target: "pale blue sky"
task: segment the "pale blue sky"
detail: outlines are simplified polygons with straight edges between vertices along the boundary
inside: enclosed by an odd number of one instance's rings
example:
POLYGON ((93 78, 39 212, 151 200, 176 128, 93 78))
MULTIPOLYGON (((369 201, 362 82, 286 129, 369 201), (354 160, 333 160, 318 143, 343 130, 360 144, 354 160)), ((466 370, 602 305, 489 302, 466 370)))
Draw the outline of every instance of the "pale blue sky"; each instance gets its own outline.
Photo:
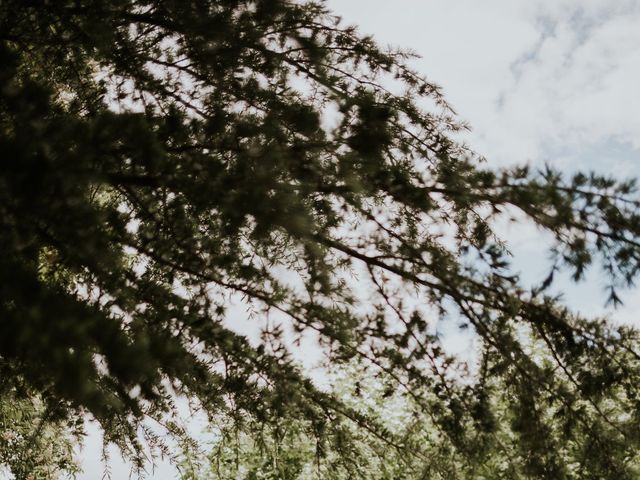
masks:
MULTIPOLYGON (((474 130, 464 138, 470 146, 486 157, 490 165, 498 166, 524 162, 549 163, 567 170, 590 169, 626 176, 640 176, 640 96, 637 90, 640 83, 640 1, 622 0, 526 0, 332 0, 327 3, 349 23, 359 24, 363 33, 372 34, 382 43, 411 48, 422 56, 413 65, 444 88, 445 95, 462 118, 470 123, 474 130)), ((518 257, 517 264, 528 272, 526 279, 535 280, 544 275, 544 255, 536 229, 518 227, 505 231, 518 257)), ((585 313, 603 313, 604 295, 600 293, 596 271, 589 282, 568 289, 567 300, 585 313)), ((99 436, 93 428, 82 456, 86 470, 81 480, 99 480, 103 472, 99 459, 99 436)), ((639 292, 627 292, 624 296, 626 307, 613 314, 618 319, 632 322, 640 304, 639 292)), ((163 480, 176 478, 175 469, 163 462, 148 478, 163 480)), ((127 478, 129 469, 114 457, 112 471, 114 479, 127 478)))

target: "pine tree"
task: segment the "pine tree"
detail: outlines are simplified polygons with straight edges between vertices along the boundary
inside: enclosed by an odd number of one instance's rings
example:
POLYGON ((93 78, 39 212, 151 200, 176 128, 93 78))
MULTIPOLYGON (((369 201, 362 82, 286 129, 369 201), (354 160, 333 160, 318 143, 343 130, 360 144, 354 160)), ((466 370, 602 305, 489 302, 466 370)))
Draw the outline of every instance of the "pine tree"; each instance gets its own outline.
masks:
POLYGON ((512 442, 525 453, 527 475, 536 478, 568 478, 576 468, 584 478, 635 478, 631 466, 638 447, 640 369, 637 330, 575 315, 547 293, 555 271, 568 267, 577 281, 591 264, 600 262, 608 276, 609 302, 618 304, 618 287, 634 282, 640 262, 640 222, 634 184, 595 174, 564 175, 552 169, 492 169, 455 137, 462 128, 437 87, 407 66, 407 52, 384 50, 332 16, 321 3, 274 0, 127 0, 3 1, 0 6, 0 366, 3 376, 41 395, 54 419, 88 412, 101 422, 108 439, 136 452, 138 428, 146 417, 162 418, 173 411, 176 394, 198 401, 208 412, 265 422, 280 418, 301 419, 318 432, 330 432, 344 418, 393 443, 389 434, 316 387, 290 358, 291 342, 272 324, 287 321, 297 333, 314 331, 334 364, 355 359, 385 372, 399 391, 421 405, 461 458, 483 462, 477 432, 490 439, 502 421, 513 423, 512 442), (495 220, 518 210, 554 239, 549 277, 532 291, 523 287, 509 264, 508 246, 491 229, 495 220), (453 318, 473 331, 480 345, 471 374, 456 373, 430 327, 441 318, 453 318), (232 297, 252 305, 254 322, 263 326, 262 344, 256 346, 225 323, 232 297), (513 413, 505 415, 488 400, 491 387, 498 384, 513 413), (577 467, 562 462, 561 449, 570 448, 577 467))

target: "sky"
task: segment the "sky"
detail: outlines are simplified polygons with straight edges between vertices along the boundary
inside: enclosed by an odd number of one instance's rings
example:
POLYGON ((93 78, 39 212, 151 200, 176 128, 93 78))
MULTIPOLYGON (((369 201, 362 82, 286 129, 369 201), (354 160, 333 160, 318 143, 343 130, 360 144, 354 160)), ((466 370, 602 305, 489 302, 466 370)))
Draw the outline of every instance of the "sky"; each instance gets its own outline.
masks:
MULTIPOLYGON (((463 137, 471 148, 486 158, 489 166, 504 166, 529 162, 536 165, 549 164, 567 171, 594 170, 622 177, 640 176, 640 44, 640 0, 483 0, 329 0, 328 5, 348 23, 359 25, 362 33, 371 34, 382 44, 411 48, 422 57, 412 62, 416 69, 441 86, 446 97, 460 117, 471 125, 472 131, 463 137)), ((586 282, 574 287, 565 281, 559 284, 569 304, 587 314, 608 314, 616 321, 635 322, 635 311, 640 311, 640 292, 628 291, 622 297, 626 305, 615 312, 605 311, 601 281, 596 270, 586 282)), ((540 233, 534 228, 500 226, 513 248, 515 265, 522 269, 525 280, 538 281, 544 277, 545 253, 541 248, 540 233)), ((92 427, 85 449, 81 454, 86 469, 80 480, 97 480, 101 478, 99 433, 92 427)), ((176 478, 176 471, 164 461, 147 478, 164 480, 176 478)), ((113 453, 112 479, 128 478, 128 469, 113 453)))
MULTIPOLYGON (((532 0, 524 1, 502 0, 393 0, 331 0, 327 3, 346 23, 358 25, 361 32, 372 35, 383 45, 409 48, 420 56, 411 65, 441 87, 445 96, 460 118, 470 125, 471 131, 463 137, 466 144, 487 159, 487 165, 498 167, 527 163, 540 166, 548 164, 567 172, 592 170, 622 178, 640 177, 640 114, 640 0, 532 0)), ((635 312, 640 311, 640 291, 623 292, 624 306, 614 312, 605 308, 604 282, 598 271, 592 270, 586 282, 575 285, 561 278, 556 287, 571 306, 586 314, 609 315, 615 321, 635 323, 635 312)), ((542 234, 531 226, 519 224, 499 227, 514 253, 514 264, 522 273, 523 281, 538 282, 546 276, 548 265, 542 234)))

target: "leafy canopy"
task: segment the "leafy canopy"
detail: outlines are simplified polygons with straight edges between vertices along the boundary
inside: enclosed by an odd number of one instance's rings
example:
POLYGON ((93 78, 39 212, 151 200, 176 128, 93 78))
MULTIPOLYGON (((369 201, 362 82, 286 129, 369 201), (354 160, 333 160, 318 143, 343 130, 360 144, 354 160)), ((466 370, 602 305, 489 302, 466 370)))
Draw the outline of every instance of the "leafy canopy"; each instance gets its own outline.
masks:
MULTIPOLYGON (((523 474, 539 478, 578 478, 559 451, 570 448, 572 458, 595 478, 632 478, 638 443, 638 332, 575 316, 545 292, 556 270, 567 266, 579 280, 590 263, 600 262, 607 275, 610 302, 619 303, 616 287, 634 282, 640 263, 640 223, 634 185, 594 174, 562 175, 554 170, 492 169, 454 139, 460 128, 437 87, 406 66, 407 53, 382 50, 370 39, 339 23, 321 3, 274 0, 131 0, 5 1, 0 4, 0 361, 3 377, 22 382, 42 396, 53 420, 88 411, 103 424, 108 439, 133 452, 139 451, 138 430, 146 417, 160 418, 175 410, 175 394, 196 400, 211 414, 247 415, 259 422, 298 418, 319 437, 337 440, 341 422, 352 422, 393 443, 393 436, 331 394, 320 392, 290 359, 290 342, 274 324, 289 322, 296 333, 314 331, 333 364, 354 358, 389 376, 397 390, 420 405, 460 459, 483 463, 481 442, 500 442, 496 424, 507 419, 488 397, 494 381, 515 412, 509 441, 521 448, 523 474), (523 287, 509 266, 507 248, 491 229, 494 219, 517 210, 553 237, 551 275, 533 292, 523 287), (444 354, 432 325, 453 317, 477 335, 479 348, 468 375, 444 354), (262 327, 262 344, 254 344, 230 328, 239 312, 227 310, 232 298, 251 304, 254 322, 262 327)), ((422 446, 396 444, 412 455, 420 455, 422 446)))
MULTIPOLYGON (((290 480, 322 480, 469 479, 506 479, 556 478, 553 470, 537 471, 532 468, 537 459, 531 457, 540 451, 531 449, 531 445, 513 440, 523 434, 528 412, 523 410, 517 397, 498 376, 486 383, 483 401, 491 405, 493 413, 463 427, 476 444, 472 447, 477 461, 470 461, 470 455, 461 455, 451 440, 434 421, 436 417, 429 410, 425 410, 422 402, 435 399, 434 393, 423 395, 420 402, 405 396, 401 391, 388 389, 390 378, 383 375, 373 375, 359 364, 342 365, 330 377, 334 386, 332 390, 339 400, 370 421, 374 420, 387 431, 384 437, 360 427, 354 422, 344 422, 332 432, 330 440, 318 438, 316 433, 306 428, 304 420, 293 418, 283 418, 265 425, 250 418, 237 422, 223 416, 212 420, 213 440, 204 453, 185 449, 179 464, 182 480, 222 480, 228 478, 290 480)), ((554 452, 555 460, 564 464, 563 478, 616 478, 617 472, 605 469, 588 458, 580 457, 582 447, 576 442, 568 442, 554 452)), ((637 472, 638 460, 630 458, 624 460, 630 472, 637 472)), ((563 428, 562 419, 556 418, 553 428, 563 428)))
POLYGON ((48 411, 35 392, 15 392, 13 382, 2 379, 0 383, 0 475, 6 479, 6 470, 10 471, 15 479, 46 480, 57 478, 64 473, 73 475, 79 471, 73 450, 80 440, 83 419, 77 417, 66 421, 55 421, 48 417, 48 411))

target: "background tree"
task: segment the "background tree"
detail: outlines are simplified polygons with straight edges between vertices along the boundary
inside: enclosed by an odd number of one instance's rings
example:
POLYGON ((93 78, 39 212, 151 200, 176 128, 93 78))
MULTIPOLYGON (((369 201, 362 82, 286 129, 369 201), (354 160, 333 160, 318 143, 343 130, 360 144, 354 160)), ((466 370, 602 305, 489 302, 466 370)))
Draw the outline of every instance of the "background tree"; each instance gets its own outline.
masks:
POLYGON ((72 475, 78 472, 79 468, 74 458, 74 447, 78 445, 82 432, 82 417, 62 421, 51 416, 51 411, 45 408, 36 392, 16 392, 13 386, 15 382, 5 382, 4 377, 0 382, 0 466, 8 469, 16 480, 54 480, 65 474, 72 475))
POLYGON ((545 294, 556 270, 567 266, 578 280, 590 264, 600 259, 609 279, 609 301, 619 303, 616 287, 633 282, 638 270, 640 224, 634 184, 588 173, 565 177, 550 169, 537 172, 525 167, 492 171, 454 138, 460 128, 437 87, 405 66, 406 53, 383 50, 331 16, 319 1, 299 3, 279 0, 105 1, 4 1, 0 6, 0 311, 0 355, 7 378, 23 381, 59 416, 90 412, 104 426, 106 437, 134 455, 140 451, 138 432, 145 417, 160 418, 174 411, 175 394, 198 401, 210 414, 249 415, 259 422, 282 418, 301 419, 322 431, 340 415, 390 441, 374 420, 359 416, 332 395, 318 391, 290 359, 289 342, 273 322, 288 322, 296 333, 315 330, 332 363, 355 358, 390 376, 399 390, 423 409, 460 458, 481 461, 475 430, 491 436, 504 417, 485 393, 493 381, 503 385, 517 411, 512 441, 525 452, 527 476, 565 479, 571 472, 558 453, 565 444, 574 445, 577 461, 594 478, 631 478, 638 441, 638 331, 578 317, 545 294), (551 275, 534 290, 524 288, 509 267, 507 248, 491 229, 493 220, 516 210, 553 236, 551 275), (454 318, 478 336, 479 349, 469 372, 455 372, 430 327, 443 318, 454 318), (261 345, 253 345, 224 322, 231 295, 249 303, 263 332, 261 345))
MULTIPOLYGON (((212 421, 213 440, 204 453, 185 452, 180 463, 183 480, 202 479, 217 480, 226 478, 295 480, 326 479, 336 480, 357 479, 393 480, 398 479, 527 479, 542 476, 532 472, 533 463, 546 461, 531 455, 540 453, 540 449, 531 449, 524 437, 533 431, 529 424, 529 413, 503 379, 496 377, 486 384, 483 401, 492 406, 491 415, 477 416, 474 421, 463 424, 464 434, 473 439, 472 452, 461 456, 453 440, 442 432, 431 411, 424 409, 422 402, 435 400, 434 394, 424 396, 418 401, 407 397, 395 389, 393 380, 356 364, 342 365, 331 375, 334 394, 358 415, 373 421, 387 432, 384 437, 362 428, 345 416, 338 415, 328 431, 320 435, 301 419, 282 418, 267 424, 257 422, 250 417, 238 422, 224 416, 212 421)), ((566 437, 566 419, 543 406, 543 415, 547 417, 548 437, 542 440, 558 445, 553 457, 564 467, 562 479, 605 478, 611 475, 596 461, 591 463, 580 442, 566 437)), ((623 459, 628 478, 636 478, 639 472, 638 458, 623 459)))
POLYGON ((212 422, 214 437, 206 455, 194 455, 192 451, 185 454, 180 464, 183 479, 223 479, 227 478, 296 480, 301 479, 375 479, 470 478, 457 475, 461 465, 458 458, 451 454, 451 446, 446 438, 439 438, 437 431, 419 408, 413 408, 400 393, 390 393, 382 378, 363 370, 361 365, 342 365, 331 377, 335 385, 334 392, 343 403, 353 408, 354 414, 373 420, 387 432, 383 438, 358 426, 345 417, 336 418, 321 435, 303 420, 292 418, 282 418, 266 424, 250 418, 237 422, 223 416, 212 422), (411 454, 390 442, 391 437, 399 444, 411 445, 411 454))

